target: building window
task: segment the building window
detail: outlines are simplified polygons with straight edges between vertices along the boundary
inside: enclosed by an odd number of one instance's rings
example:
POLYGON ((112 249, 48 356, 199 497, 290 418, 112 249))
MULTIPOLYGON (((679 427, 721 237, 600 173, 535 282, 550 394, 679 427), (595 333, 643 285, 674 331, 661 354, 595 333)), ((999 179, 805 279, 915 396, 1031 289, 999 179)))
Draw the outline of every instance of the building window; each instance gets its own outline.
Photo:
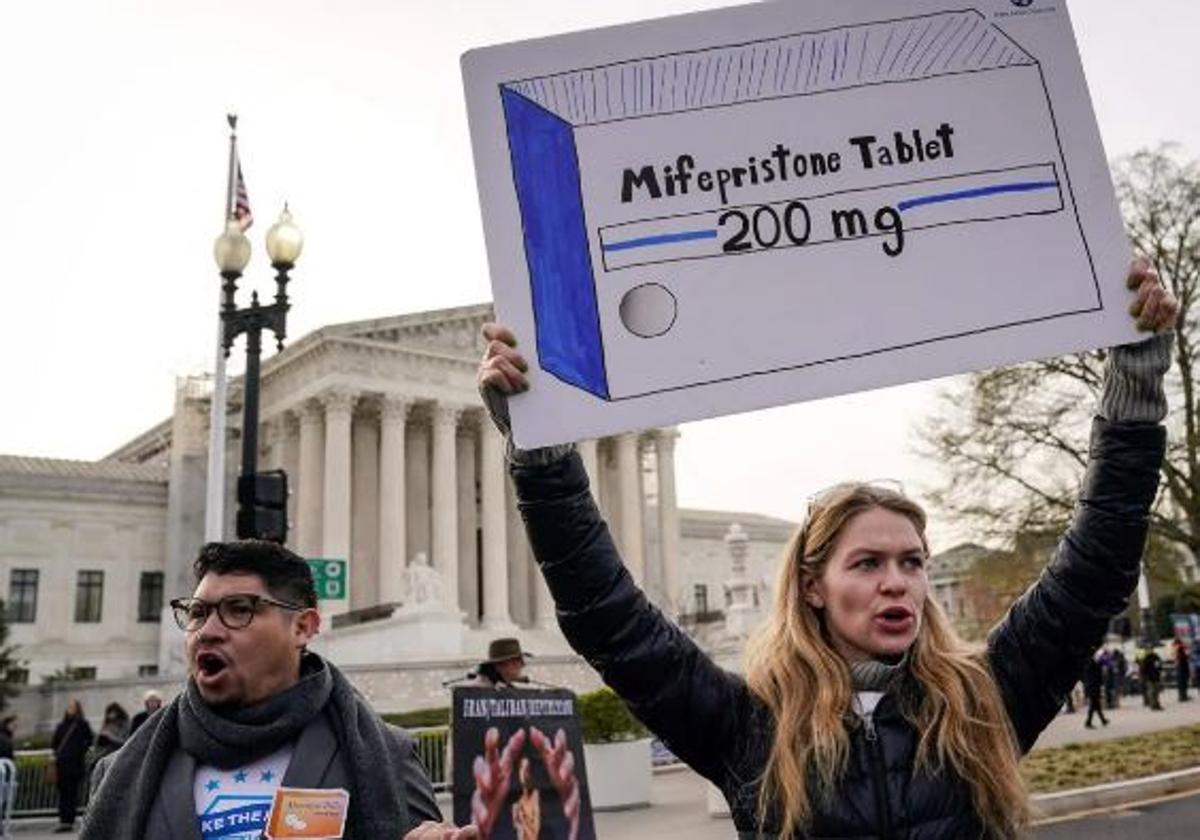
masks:
POLYGON ((138 665, 138 677, 153 677, 158 675, 158 666, 155 664, 138 665))
POLYGON ((15 623, 32 623, 36 621, 36 615, 39 571, 30 569, 13 569, 10 574, 10 584, 8 608, 8 621, 15 623))
POLYGON ((75 611, 75 623, 96 623, 101 622, 103 590, 103 571, 94 571, 82 570, 78 572, 75 611))
POLYGON ((694 588, 695 612, 700 615, 708 613, 708 590, 706 584, 695 584, 694 588))
POLYGON ((95 666, 80 666, 69 668, 69 679, 75 681, 88 681, 96 679, 97 669, 95 666))
POLYGON ((162 572, 143 572, 140 576, 138 611, 138 622, 159 622, 163 603, 163 584, 164 576, 162 572))

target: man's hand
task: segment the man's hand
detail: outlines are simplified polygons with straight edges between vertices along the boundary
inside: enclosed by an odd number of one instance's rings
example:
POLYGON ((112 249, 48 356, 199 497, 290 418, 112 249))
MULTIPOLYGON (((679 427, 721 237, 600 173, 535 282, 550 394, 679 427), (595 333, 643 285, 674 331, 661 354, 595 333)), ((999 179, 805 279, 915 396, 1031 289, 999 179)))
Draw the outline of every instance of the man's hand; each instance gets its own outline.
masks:
POLYGON ((480 840, 488 838, 504 806, 513 776, 513 766, 523 747, 526 737, 525 729, 518 729, 509 739, 502 752, 499 748, 500 735, 497 727, 488 728, 484 741, 484 755, 476 757, 473 764, 475 787, 471 802, 473 826, 477 828, 480 840))
POLYGON ((537 728, 530 726, 530 742, 542 759, 550 779, 559 796, 569 827, 568 840, 576 840, 579 831, 580 817, 580 790, 574 767, 575 763, 573 753, 567 747, 567 740, 563 728, 556 732, 553 742, 537 728))
POLYGON ((428 821, 422 823, 404 836, 403 840, 479 840, 480 835, 477 828, 471 825, 460 828, 448 823, 436 823, 428 821))
POLYGON ((1127 287, 1135 292, 1134 299, 1129 308, 1130 315, 1136 319, 1139 330, 1156 333, 1171 331, 1175 326, 1179 312, 1179 304, 1176 298, 1160 281, 1149 260, 1140 256, 1132 263, 1127 279, 1127 287))

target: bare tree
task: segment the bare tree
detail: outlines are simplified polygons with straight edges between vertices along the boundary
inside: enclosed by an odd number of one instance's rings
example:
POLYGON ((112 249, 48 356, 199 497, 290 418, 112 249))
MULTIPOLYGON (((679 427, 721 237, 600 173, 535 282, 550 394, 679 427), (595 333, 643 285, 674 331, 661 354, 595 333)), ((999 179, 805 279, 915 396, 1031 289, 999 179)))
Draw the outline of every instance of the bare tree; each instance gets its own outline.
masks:
MULTIPOLYGON (((1012 546, 1018 535, 1061 530, 1070 514, 1086 460, 1090 419, 1102 381, 1105 351, 1065 356, 972 374, 940 394, 939 410, 922 427, 920 452, 940 465, 943 480, 930 495, 933 506, 990 539, 1012 546)), ((1164 481, 1152 515, 1152 548, 1147 557, 1148 572, 1154 577, 1168 578, 1182 546, 1200 558, 1200 406, 1195 378, 1200 331, 1197 295, 1200 284, 1200 164, 1182 159, 1174 147, 1164 146, 1119 160, 1113 170, 1120 205, 1134 249, 1151 260, 1158 273, 1180 301, 1181 318, 1174 345, 1175 363, 1168 378, 1170 443, 1163 468, 1164 481)))

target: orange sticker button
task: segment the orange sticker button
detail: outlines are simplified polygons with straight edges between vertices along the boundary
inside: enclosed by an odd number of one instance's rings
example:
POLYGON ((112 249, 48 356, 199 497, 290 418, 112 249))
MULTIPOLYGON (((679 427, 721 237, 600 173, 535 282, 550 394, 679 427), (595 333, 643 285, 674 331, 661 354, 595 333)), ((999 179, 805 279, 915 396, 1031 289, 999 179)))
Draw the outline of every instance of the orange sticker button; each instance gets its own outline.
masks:
POLYGON ((349 793, 342 789, 301 789, 280 787, 276 790, 265 833, 270 840, 282 840, 286 838, 303 838, 307 840, 338 840, 343 836, 348 807, 349 793))

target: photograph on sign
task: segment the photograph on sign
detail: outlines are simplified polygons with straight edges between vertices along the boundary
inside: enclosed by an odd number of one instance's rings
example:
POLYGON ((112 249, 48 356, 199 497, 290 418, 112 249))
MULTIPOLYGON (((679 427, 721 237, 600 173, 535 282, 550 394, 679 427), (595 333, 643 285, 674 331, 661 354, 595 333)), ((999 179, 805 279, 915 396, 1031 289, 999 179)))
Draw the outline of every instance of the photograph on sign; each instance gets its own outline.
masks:
POLYGON ((453 813, 456 825, 475 824, 483 840, 595 840, 596 836, 576 696, 567 689, 521 689, 463 686, 452 689, 453 813), (479 767, 486 767, 490 785, 480 785, 479 767))
POLYGON ((1064 2, 1047 3, 1026 14, 1007 0, 961 8, 926 0, 760 4, 471 51, 462 63, 497 312, 525 344, 534 387, 511 404, 516 441, 528 447, 835 394, 1130 340, 1123 283, 1129 256, 1064 2))

